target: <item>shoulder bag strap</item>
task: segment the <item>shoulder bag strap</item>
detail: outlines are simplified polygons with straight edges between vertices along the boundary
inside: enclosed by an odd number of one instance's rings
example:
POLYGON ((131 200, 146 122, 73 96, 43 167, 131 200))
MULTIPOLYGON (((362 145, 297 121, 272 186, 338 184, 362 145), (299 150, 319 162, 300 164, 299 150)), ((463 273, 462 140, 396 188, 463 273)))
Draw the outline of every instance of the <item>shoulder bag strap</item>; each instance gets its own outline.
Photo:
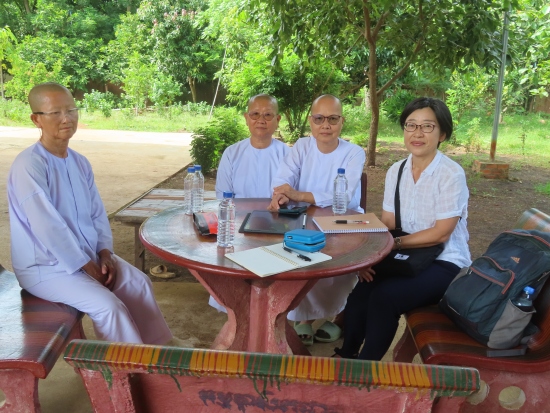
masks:
POLYGON ((395 192, 394 203, 395 227, 396 230, 402 231, 401 223, 400 204, 400 200, 399 187, 401 178, 405 164, 407 160, 406 158, 402 163, 399 168, 396 187, 395 192))

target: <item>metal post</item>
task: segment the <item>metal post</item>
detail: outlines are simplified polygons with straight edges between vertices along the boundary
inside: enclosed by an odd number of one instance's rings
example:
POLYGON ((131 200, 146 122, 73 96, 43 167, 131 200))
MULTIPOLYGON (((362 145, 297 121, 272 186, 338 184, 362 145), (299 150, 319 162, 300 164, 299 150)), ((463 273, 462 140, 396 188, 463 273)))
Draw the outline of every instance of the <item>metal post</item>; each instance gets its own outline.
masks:
POLYGON ((497 87, 495 111, 493 124, 490 153, 490 160, 494 162, 495 158, 496 146, 498 134, 498 128, 500 119, 502 100, 502 94, 506 61, 508 41, 509 10, 504 13, 503 37, 502 44, 502 49, 501 62, 499 74, 497 87))

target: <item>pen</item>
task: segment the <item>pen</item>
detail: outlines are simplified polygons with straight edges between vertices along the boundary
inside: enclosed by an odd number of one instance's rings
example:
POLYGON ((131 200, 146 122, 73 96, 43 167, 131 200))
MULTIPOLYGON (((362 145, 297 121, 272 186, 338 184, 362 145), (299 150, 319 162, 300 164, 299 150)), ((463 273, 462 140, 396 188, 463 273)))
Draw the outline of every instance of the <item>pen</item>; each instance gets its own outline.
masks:
MULTIPOLYGON (((299 258, 305 261, 310 261, 312 260, 308 257, 298 253, 296 253, 299 258)), ((295 253, 294 251, 293 251, 289 248, 285 246, 283 246, 283 249, 287 252, 291 253, 295 253)))
POLYGON ((337 224, 349 224, 353 223, 360 224, 368 224, 369 222, 369 221, 351 220, 334 220, 333 222, 337 224))
POLYGON ((303 221, 302 229, 305 229, 307 217, 307 214, 304 214, 303 221))

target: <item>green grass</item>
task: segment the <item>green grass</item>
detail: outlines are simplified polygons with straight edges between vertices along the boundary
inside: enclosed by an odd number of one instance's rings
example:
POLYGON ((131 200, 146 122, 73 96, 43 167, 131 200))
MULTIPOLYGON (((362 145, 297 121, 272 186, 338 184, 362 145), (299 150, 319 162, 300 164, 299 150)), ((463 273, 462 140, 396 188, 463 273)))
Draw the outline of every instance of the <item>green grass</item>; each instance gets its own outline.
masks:
MULTIPOLYGON (((499 127, 496 150, 496 160, 504 156, 513 158, 513 162, 519 167, 526 163, 535 166, 548 167, 548 160, 550 152, 550 115, 546 114, 504 115, 504 121, 499 127)), ((112 117, 105 117, 99 112, 90 113, 83 110, 80 116, 80 123, 91 129, 173 132, 192 131, 207 124, 209 120, 208 114, 202 114, 186 111, 185 105, 173 108, 171 119, 168 114, 149 111, 135 116, 131 109, 112 110, 112 117)), ((461 118, 454 134, 455 145, 464 145, 468 138, 475 135, 480 145, 480 152, 470 151, 466 157, 468 162, 474 159, 487 158, 490 150, 492 129, 492 114, 475 114, 480 120, 476 131, 470 130, 471 120, 475 117, 473 113, 461 118)), ((14 101, 4 101, 0 100, 0 125, 33 127, 28 107, 25 103, 14 101)), ((352 110, 346 107, 348 115, 342 135, 360 145, 366 146, 368 139, 368 118, 357 112, 357 108, 352 110)), ((403 142, 403 135, 399 126, 382 115, 379 123, 378 142, 403 142)), ((286 122, 283 117, 279 126, 280 130, 284 131, 286 122)), ((242 115, 236 111, 234 116, 240 116, 243 123, 242 115)), ((441 147, 446 149, 448 142, 441 147)))
POLYGON ((539 184, 535 186, 535 190, 538 192, 548 196, 550 196, 550 182, 548 182, 544 184, 539 184))
POLYGON ((82 110, 79 116, 79 123, 83 124, 86 128, 93 129, 116 130, 143 131, 156 132, 191 132, 199 127, 204 126, 208 121, 208 115, 194 114, 187 112, 174 113, 170 118, 167 114, 161 114, 154 112, 150 112, 140 113, 137 117, 131 109, 122 109, 120 110, 113 110, 111 117, 105 117, 99 112, 90 113, 82 110))

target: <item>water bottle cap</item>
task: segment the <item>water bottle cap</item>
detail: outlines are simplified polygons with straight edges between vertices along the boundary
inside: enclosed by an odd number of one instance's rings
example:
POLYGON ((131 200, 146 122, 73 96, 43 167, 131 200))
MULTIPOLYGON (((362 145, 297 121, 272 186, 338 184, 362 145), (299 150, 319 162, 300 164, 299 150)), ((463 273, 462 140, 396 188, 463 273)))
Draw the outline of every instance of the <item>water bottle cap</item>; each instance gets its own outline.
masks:
POLYGON ((528 286, 524 288, 523 291, 529 295, 532 295, 535 291, 533 287, 528 286))
POLYGON ((193 173, 195 172, 195 168, 193 165, 192 167, 188 167, 187 172, 189 173, 193 173))
POLYGON ((201 165, 195 165, 194 167, 195 171, 201 171, 202 167, 201 169, 201 165))
POLYGON ((223 194, 223 198, 231 198, 233 197, 233 193, 231 192, 225 192, 224 190, 223 194))
POLYGON ((345 168, 338 168, 337 172, 339 173, 337 174, 345 174, 345 168))

